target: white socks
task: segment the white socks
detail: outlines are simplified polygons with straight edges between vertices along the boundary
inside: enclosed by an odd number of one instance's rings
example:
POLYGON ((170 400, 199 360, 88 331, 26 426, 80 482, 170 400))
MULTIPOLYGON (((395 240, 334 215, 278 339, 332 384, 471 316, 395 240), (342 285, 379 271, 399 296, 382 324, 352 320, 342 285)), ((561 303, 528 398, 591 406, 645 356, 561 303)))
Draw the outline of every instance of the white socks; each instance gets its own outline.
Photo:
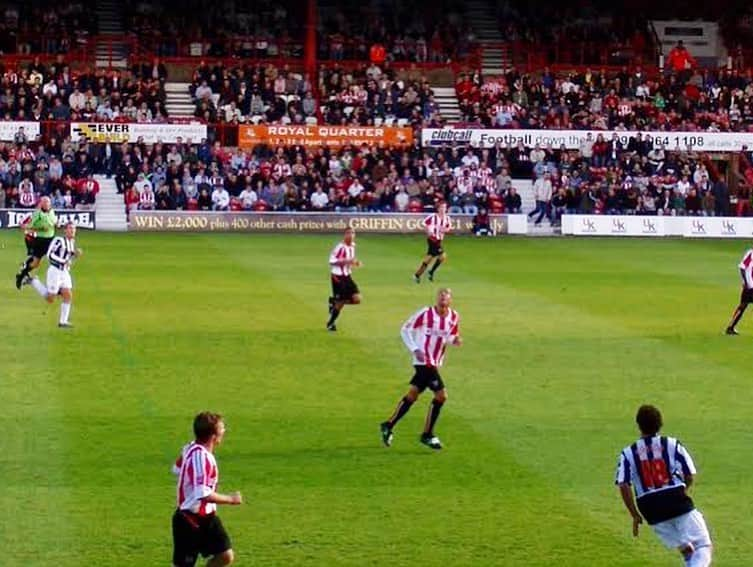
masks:
POLYGON ((696 549, 688 560, 685 562, 687 567, 707 567, 711 565, 712 553, 712 548, 709 546, 705 546, 696 549))
POLYGON ((31 282, 31 285, 37 292, 42 298, 46 298, 47 294, 47 289, 41 282, 38 278, 34 277, 31 282))
POLYGON ((67 324, 70 313, 71 307, 71 303, 61 302, 60 317, 59 324, 67 324))

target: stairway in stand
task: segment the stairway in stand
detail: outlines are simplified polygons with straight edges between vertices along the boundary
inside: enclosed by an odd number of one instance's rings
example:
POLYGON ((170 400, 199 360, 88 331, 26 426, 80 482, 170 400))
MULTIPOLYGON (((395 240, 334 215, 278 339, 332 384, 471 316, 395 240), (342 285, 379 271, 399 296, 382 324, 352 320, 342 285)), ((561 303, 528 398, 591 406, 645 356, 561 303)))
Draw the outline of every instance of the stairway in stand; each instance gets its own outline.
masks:
POLYGON ((127 225, 124 201, 124 196, 117 193, 117 189, 114 178, 106 178, 106 176, 99 175, 95 177, 100 186, 100 191, 97 196, 95 212, 96 216, 96 229, 106 231, 127 231, 127 225))
POLYGON ((121 38, 124 33, 124 29, 121 10, 123 5, 115 0, 101 0, 97 5, 96 9, 100 34, 95 46, 96 68, 111 68, 126 69, 128 65, 129 47, 127 42, 121 38))
POLYGON ((499 29, 494 7, 489 3, 483 0, 472 0, 466 4, 466 16, 470 26, 476 35, 481 45, 483 51, 482 66, 482 73, 487 76, 500 75, 504 69, 511 65, 511 57, 508 47, 503 44, 505 40, 499 29))
POLYGON ((166 99, 166 103, 165 107, 170 117, 175 118, 186 118, 193 117, 195 109, 189 90, 190 83, 182 82, 171 82, 169 81, 165 83, 166 99))

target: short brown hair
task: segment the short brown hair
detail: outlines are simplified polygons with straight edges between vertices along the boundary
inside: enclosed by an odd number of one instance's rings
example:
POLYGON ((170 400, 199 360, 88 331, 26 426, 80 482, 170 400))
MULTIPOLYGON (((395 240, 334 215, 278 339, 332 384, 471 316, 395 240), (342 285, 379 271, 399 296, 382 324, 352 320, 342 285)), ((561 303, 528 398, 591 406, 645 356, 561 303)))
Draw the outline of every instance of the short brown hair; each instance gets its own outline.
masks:
POLYGON ((206 442, 218 431, 218 425, 223 419, 221 415, 217 413, 207 412, 202 412, 195 417, 193 424, 193 428, 196 439, 199 442, 206 442))
POLYGON ((659 409, 652 405, 642 405, 638 410, 636 417, 636 422, 640 430, 643 435, 655 435, 659 432, 663 425, 662 415, 659 409))

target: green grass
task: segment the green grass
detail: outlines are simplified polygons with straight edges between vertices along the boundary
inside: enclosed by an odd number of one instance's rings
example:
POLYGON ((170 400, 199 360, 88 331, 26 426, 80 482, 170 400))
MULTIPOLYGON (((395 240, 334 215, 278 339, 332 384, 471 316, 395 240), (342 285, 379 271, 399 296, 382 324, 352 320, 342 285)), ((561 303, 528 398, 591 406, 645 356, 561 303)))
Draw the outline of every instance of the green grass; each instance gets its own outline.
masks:
POLYGON ((753 318, 741 324, 741 338, 720 335, 738 294, 737 264, 744 242, 559 239, 449 240, 450 259, 435 284, 411 284, 410 276, 424 245, 418 238, 360 236, 358 252, 366 266, 356 275, 365 303, 345 310, 336 336, 323 331, 328 291, 326 257, 336 237, 208 235, 79 235, 87 254, 75 267, 74 332, 61 332, 56 328, 57 306, 48 309, 30 288, 16 293, 11 279, 23 251, 18 233, 0 232, 0 261, 6 275, 0 294, 3 334, 0 340, 1 532, 2 565, 168 565, 171 549, 169 522, 176 490, 169 466, 190 433, 190 419, 206 407, 226 414, 229 434, 218 452, 222 489, 244 491, 246 506, 221 510, 241 565, 360 565, 653 566, 681 565, 679 555, 664 549, 648 529, 635 541, 612 482, 618 451, 635 438, 633 415, 640 402, 655 402, 665 412, 666 432, 681 437, 694 455, 701 474, 694 494, 715 538, 717 566, 749 566, 752 555, 753 508, 750 477, 753 407, 750 400, 753 318), (452 286, 466 345, 450 352, 443 374, 451 396, 436 429, 447 449, 437 455, 417 443, 428 401, 424 398, 398 427, 392 449, 379 445, 378 427, 404 392, 412 367, 397 334, 402 320, 431 299, 438 284, 452 286))

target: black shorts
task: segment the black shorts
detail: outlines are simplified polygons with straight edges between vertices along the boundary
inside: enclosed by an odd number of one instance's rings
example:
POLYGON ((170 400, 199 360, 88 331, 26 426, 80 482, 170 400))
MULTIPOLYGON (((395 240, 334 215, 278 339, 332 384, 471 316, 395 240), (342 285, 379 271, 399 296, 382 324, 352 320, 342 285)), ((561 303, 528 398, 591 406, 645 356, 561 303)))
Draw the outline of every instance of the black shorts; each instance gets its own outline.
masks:
POLYGON ((428 387, 433 393, 446 388, 439 373, 436 367, 431 367, 423 365, 415 365, 415 374, 409 384, 417 388, 419 392, 423 392, 428 387))
POLYGON ((427 255, 434 257, 441 256, 444 252, 442 246, 442 241, 440 241, 429 238, 427 241, 427 255))
POLYGON ((36 258, 42 258, 47 255, 48 250, 53 238, 40 237, 36 236, 30 244, 27 240, 27 248, 32 256, 36 258))
POLYGON ((231 542, 218 515, 201 516, 177 509, 172 518, 173 548, 173 565, 180 567, 193 567, 196 563, 200 554, 204 557, 214 556, 231 549, 231 542))
POLYGON ((358 286, 353 280, 351 276, 341 276, 331 275, 332 289, 332 295, 336 301, 346 301, 351 300, 353 296, 360 293, 358 286))
POLYGON ((742 281, 742 289, 740 299, 740 304, 746 304, 753 303, 753 288, 747 288, 745 275, 745 271, 740 267, 740 274, 742 281))
POLYGON ((740 304, 748 304, 753 303, 753 289, 750 289, 743 286, 741 293, 740 300, 740 304))

